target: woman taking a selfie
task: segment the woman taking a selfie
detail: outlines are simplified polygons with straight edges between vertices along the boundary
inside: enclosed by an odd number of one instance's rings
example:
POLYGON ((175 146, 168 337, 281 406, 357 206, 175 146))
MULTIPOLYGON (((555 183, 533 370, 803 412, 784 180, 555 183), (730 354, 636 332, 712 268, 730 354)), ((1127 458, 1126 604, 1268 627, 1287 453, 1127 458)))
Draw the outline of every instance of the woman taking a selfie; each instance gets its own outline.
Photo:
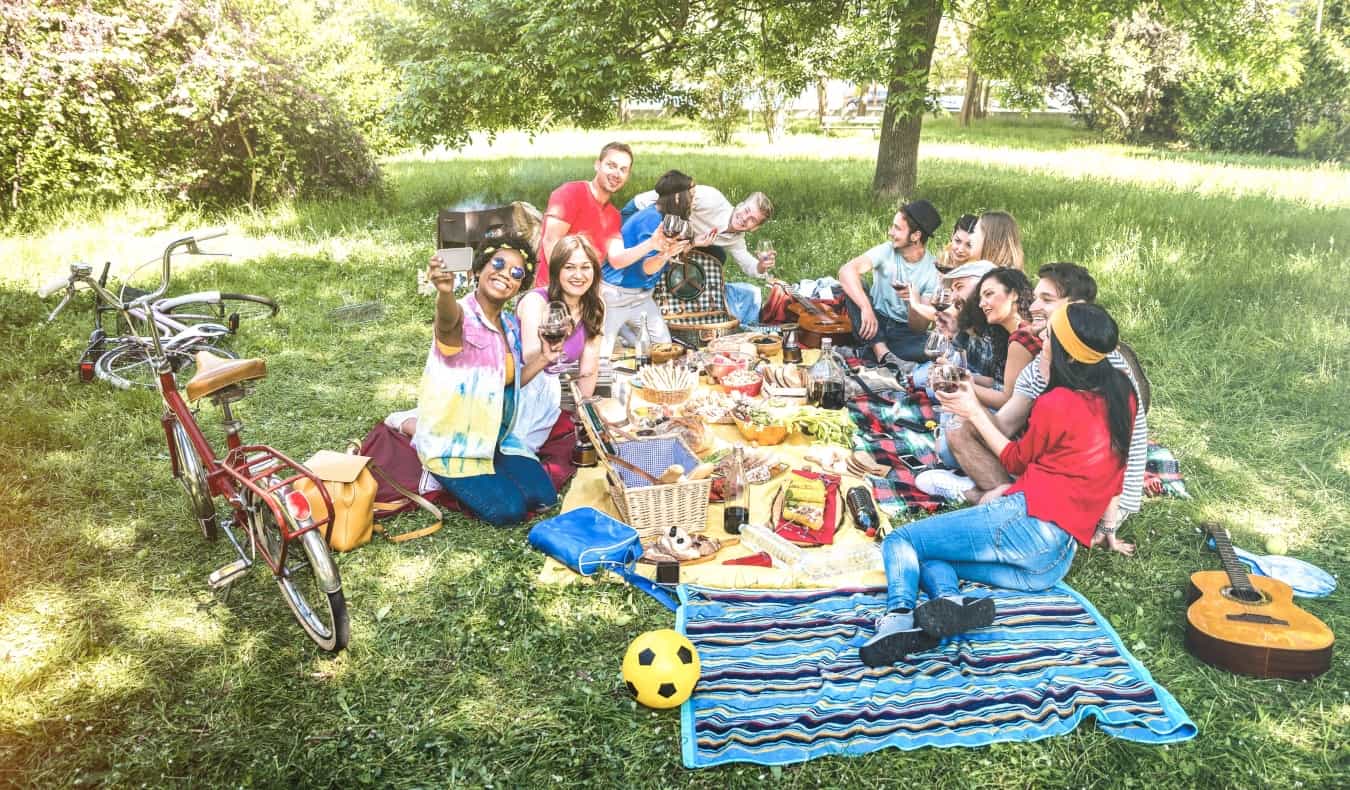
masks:
POLYGON ((439 256, 432 257, 426 275, 437 291, 433 341, 426 360, 418 398, 418 419, 412 443, 424 468, 473 515, 494 525, 519 524, 530 510, 556 503, 556 490, 537 460, 513 431, 520 390, 557 357, 563 344, 543 345, 539 354, 523 364, 520 330, 513 316, 503 313, 503 307, 533 275, 534 252, 522 238, 509 236, 484 243, 474 260, 471 271, 476 288, 457 301, 454 297, 455 273, 443 270, 439 256))
POLYGON ((971 423, 1017 481, 990 492, 982 504, 905 524, 886 536, 882 549, 888 584, 887 613, 876 621, 876 634, 860 648, 860 659, 869 666, 882 666, 936 646, 941 639, 993 623, 994 599, 960 594, 958 579, 1018 590, 1035 591, 1053 586, 1069 571, 1078 544, 1088 546, 1101 513, 1121 486, 1136 404, 1130 381, 1105 358, 1118 344, 1117 325, 1098 305, 1076 303, 1057 310, 1051 318, 1047 344, 1038 360, 1048 380, 1048 390, 1035 401, 1024 436, 1014 442, 1004 436, 966 382, 952 395, 939 395, 944 407, 971 423), (916 607, 921 583, 929 599, 916 607))

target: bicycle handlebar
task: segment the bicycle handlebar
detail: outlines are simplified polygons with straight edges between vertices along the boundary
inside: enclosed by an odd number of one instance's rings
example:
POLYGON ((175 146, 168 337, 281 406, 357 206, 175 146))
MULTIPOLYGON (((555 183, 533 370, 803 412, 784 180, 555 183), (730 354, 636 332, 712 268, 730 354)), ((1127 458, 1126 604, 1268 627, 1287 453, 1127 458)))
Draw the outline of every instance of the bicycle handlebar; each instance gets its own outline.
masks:
POLYGON ((40 287, 37 292, 40 298, 44 299, 50 296, 60 289, 72 284, 71 276, 67 275, 62 277, 54 279, 40 287))
POLYGON ((174 252, 181 247, 189 247, 191 252, 198 254, 203 254, 197 248, 198 242, 210 240, 224 236, 227 232, 222 230, 199 236, 187 236, 171 242, 165 249, 162 258, 162 271, 160 284, 155 290, 136 299, 126 305, 128 308, 152 302, 158 299, 167 291, 170 279, 171 261, 174 252))
MULTIPOLYGON (((77 282, 84 282, 97 293, 100 300, 119 310, 124 310, 150 303, 160 298, 168 290, 172 256, 179 247, 189 247, 192 254, 213 255, 229 254, 203 252, 197 248, 197 243, 226 236, 228 231, 222 230, 197 236, 187 236, 171 242, 163 251, 161 282, 155 290, 126 303, 105 288, 102 282, 92 277, 92 268, 88 264, 78 263, 72 264, 70 274, 58 280, 54 279, 38 289, 40 298, 46 298, 62 288, 67 288, 67 295, 48 317, 49 323, 63 309, 73 295, 77 282)), ((106 264, 104 270, 102 279, 106 278, 107 268, 106 264)))

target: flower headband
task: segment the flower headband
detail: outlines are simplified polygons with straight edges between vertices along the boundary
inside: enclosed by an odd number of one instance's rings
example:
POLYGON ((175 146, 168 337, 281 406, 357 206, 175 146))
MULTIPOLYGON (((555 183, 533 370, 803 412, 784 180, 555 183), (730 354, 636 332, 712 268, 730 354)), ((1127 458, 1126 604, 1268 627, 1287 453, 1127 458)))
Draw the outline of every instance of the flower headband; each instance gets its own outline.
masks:
POLYGON ((1094 364, 1104 359, 1106 354, 1093 349, 1087 345, 1077 336, 1070 323, 1068 316, 1068 304, 1053 313, 1050 320, 1051 331, 1069 356, 1080 363, 1089 364, 1094 364))

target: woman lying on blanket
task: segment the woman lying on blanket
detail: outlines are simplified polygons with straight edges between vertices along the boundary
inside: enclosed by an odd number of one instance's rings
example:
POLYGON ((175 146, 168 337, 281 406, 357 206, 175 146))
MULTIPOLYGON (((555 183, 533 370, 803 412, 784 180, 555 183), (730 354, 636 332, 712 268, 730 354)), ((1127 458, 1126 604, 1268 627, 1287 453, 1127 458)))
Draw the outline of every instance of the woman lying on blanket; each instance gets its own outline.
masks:
POLYGON ((602 294, 606 308, 601 356, 609 357, 620 333, 635 337, 642 317, 646 317, 649 333, 653 342, 670 342, 670 336, 660 309, 652 294, 668 263, 694 247, 710 244, 710 237, 694 240, 667 236, 662 229, 663 217, 673 214, 687 220, 693 204, 693 178, 672 169, 661 176, 654 187, 658 196, 655 203, 631 216, 622 226, 624 244, 629 248, 652 241, 655 248, 645 256, 619 268, 607 260, 602 267, 602 294))
POLYGON ((426 360, 418 398, 418 418, 412 444, 425 468, 471 513, 495 526, 521 522, 531 509, 554 504, 557 494, 546 472, 513 430, 520 390, 559 355, 562 344, 547 347, 523 365, 520 331, 514 317, 503 312, 504 306, 532 276, 536 258, 527 241, 511 235, 503 239, 484 242, 470 269, 476 281, 476 290, 457 301, 454 297, 454 273, 441 271, 439 256, 432 256, 427 275, 437 291, 433 341, 426 360))
POLYGON ((1025 435, 1012 442, 999 431, 967 382, 950 409, 974 425, 1017 481, 990 492, 981 505, 904 524, 884 539, 883 554, 888 582, 888 613, 877 621, 876 634, 861 647, 860 658, 868 666, 882 666, 937 645, 939 639, 993 623, 993 598, 961 596, 957 578, 1018 590, 1039 590, 1053 586, 1068 572, 1078 543, 1088 546, 1099 516, 1121 486, 1136 404, 1132 386, 1105 356, 1118 345, 1117 325, 1105 311, 1092 304, 1071 304, 1057 311, 1050 320, 1049 340, 1039 359, 1049 383, 1046 393, 1035 401, 1025 435), (915 609, 920 582, 930 598, 915 609))

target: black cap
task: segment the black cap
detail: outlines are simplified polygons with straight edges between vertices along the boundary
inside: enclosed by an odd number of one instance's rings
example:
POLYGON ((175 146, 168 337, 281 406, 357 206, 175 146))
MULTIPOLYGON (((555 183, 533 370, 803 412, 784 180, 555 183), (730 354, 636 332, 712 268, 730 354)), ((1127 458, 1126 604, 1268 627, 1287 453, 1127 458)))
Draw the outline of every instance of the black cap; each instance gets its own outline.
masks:
POLYGON ((929 201, 920 199, 906 204, 900 209, 917 229, 921 230, 926 237, 930 236, 940 228, 941 224, 940 215, 936 209, 929 201))

